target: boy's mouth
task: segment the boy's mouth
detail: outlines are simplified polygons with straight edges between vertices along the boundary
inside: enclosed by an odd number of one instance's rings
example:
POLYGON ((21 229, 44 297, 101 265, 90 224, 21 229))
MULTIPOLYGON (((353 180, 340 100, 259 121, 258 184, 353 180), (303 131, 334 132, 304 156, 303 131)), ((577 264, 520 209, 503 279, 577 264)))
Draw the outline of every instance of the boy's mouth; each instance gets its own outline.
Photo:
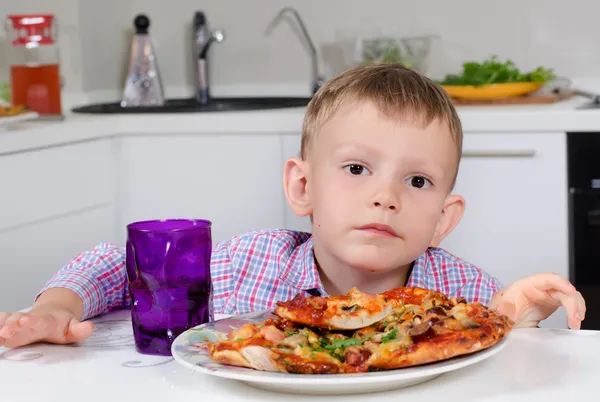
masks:
POLYGON ((379 236, 388 237, 398 237, 397 233, 391 226, 383 224, 371 223, 358 228, 359 230, 371 233, 379 236))

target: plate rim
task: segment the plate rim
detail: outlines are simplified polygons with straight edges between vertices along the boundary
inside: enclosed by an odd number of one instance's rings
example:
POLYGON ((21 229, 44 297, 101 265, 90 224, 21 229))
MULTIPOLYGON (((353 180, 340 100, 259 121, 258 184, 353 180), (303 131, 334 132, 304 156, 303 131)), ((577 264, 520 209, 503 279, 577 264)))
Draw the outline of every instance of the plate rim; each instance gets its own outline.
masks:
MULTIPOLYGON (((494 345, 482 350, 440 361, 417 366, 366 373, 326 374, 299 374, 272 372, 249 369, 254 374, 249 374, 242 371, 227 371, 227 366, 223 364, 221 369, 211 369, 188 361, 177 350, 177 346, 186 345, 185 340, 191 331, 196 331, 211 323, 207 323, 186 330, 173 341, 171 348, 171 354, 175 361, 187 368, 216 377, 236 380, 244 382, 261 383, 328 386, 351 381, 355 383, 372 384, 393 381, 411 380, 435 376, 467 367, 488 359, 500 352, 506 345, 512 333, 509 333, 494 345)), ((237 318, 247 316, 244 314, 229 317, 231 318, 237 318)), ((229 318, 212 321, 214 322, 221 321, 229 318)), ((257 313, 249 313, 253 315, 257 313)))

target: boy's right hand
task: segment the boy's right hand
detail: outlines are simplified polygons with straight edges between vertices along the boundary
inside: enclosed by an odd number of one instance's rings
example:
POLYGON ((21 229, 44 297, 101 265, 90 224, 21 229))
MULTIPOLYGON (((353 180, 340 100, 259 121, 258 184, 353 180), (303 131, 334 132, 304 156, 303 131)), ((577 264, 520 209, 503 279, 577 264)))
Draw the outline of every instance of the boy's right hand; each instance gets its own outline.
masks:
POLYGON ((6 313, 0 312, 0 347, 14 348, 38 342, 46 342, 58 344, 68 344, 83 341, 92 334, 94 327, 90 321, 80 322, 83 311, 83 302, 75 293, 67 289, 59 288, 53 288, 42 293, 30 311, 26 313, 6 313))
POLYGON ((58 344, 65 344, 79 342, 89 337, 93 331, 93 324, 90 322, 80 322, 70 312, 51 306, 34 307, 29 313, 4 313, 0 312, 0 345, 9 348, 14 348, 38 342, 46 342, 58 344))

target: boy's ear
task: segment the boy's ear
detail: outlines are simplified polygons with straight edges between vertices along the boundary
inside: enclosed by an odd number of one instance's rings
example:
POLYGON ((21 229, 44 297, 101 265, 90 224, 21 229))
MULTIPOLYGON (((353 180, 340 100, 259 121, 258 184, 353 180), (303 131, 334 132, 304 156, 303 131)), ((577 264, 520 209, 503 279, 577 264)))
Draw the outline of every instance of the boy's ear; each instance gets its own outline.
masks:
POLYGON ((308 179, 309 167, 308 162, 298 158, 291 158, 286 161, 284 168, 283 182, 285 194, 289 205, 297 216, 306 216, 311 215, 312 211, 309 194, 309 188, 308 179))
POLYGON ((440 219, 437 225, 430 247, 438 247, 442 240, 448 235, 449 235, 459 222, 464 213, 465 207, 465 202, 464 198, 458 195, 449 194, 446 198, 440 219))

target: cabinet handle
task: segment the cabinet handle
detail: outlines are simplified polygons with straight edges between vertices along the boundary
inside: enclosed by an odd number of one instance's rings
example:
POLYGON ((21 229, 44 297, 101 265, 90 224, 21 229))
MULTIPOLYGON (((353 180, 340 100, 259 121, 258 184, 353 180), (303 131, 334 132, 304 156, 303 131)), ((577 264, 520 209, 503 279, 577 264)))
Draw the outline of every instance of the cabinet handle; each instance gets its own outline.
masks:
POLYGON ((536 155, 536 151, 533 149, 524 149, 522 150, 471 150, 463 151, 462 156, 463 157, 488 158, 513 157, 533 157, 536 155))

